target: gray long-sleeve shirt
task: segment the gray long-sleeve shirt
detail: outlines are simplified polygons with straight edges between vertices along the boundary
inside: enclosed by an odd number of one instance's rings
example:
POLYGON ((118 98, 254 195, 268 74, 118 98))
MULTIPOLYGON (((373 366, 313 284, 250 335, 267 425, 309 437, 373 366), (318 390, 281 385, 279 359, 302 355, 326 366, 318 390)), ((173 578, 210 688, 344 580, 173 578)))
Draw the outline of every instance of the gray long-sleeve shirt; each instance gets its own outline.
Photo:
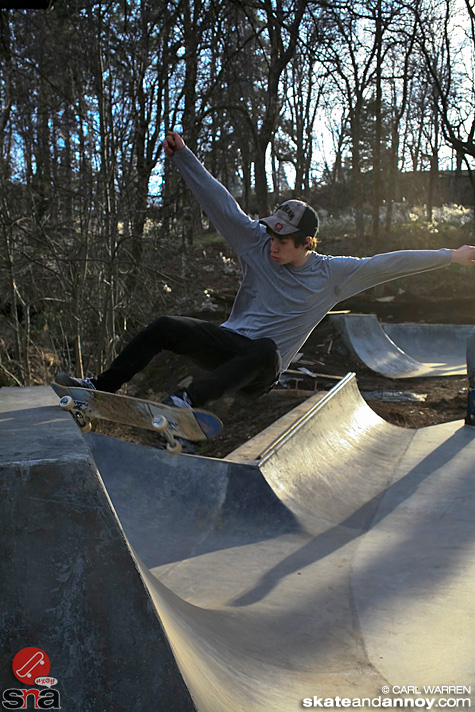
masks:
POLYGON ((270 338, 276 343, 281 355, 283 370, 287 368, 314 328, 337 303, 375 285, 401 277, 446 266, 451 263, 451 250, 407 250, 380 254, 366 258, 323 255, 313 251, 303 266, 279 265, 271 260, 269 239, 265 226, 247 216, 224 186, 215 180, 187 147, 173 155, 173 159, 186 183, 216 228, 236 252, 240 262, 243 276, 229 319, 222 325, 250 338, 270 338))

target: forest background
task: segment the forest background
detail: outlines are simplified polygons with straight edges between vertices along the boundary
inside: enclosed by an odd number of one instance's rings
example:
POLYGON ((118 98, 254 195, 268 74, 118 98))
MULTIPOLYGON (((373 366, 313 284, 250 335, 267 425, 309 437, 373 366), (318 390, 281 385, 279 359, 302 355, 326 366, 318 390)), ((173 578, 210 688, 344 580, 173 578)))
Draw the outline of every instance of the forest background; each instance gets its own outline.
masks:
MULTIPOLYGON (((219 308, 220 286, 215 270, 238 277, 238 265, 184 186, 171 161, 165 161, 160 146, 167 128, 177 129, 212 173, 231 190, 246 212, 255 217, 266 215, 283 199, 294 197, 308 201, 320 213, 322 244, 361 255, 397 248, 454 247, 473 240, 475 191, 475 6, 473 0, 343 0, 339 1, 277 0, 54 0, 46 10, 10 9, 22 3, 0 3, 0 24, 0 385, 24 385, 50 381, 56 367, 78 374, 99 372, 115 355, 129 335, 162 313, 210 313, 219 308)), ((466 284, 455 271, 444 288, 466 291, 466 284)))

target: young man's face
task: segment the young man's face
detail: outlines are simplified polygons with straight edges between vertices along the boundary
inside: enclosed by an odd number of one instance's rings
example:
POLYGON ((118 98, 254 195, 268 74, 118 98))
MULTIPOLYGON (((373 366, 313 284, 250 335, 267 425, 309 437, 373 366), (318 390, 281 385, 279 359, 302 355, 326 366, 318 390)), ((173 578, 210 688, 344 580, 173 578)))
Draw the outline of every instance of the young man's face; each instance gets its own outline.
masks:
POLYGON ((311 253, 307 249, 307 244, 296 247, 291 237, 277 236, 268 229, 270 237, 270 259, 280 265, 302 266, 307 260, 311 253))

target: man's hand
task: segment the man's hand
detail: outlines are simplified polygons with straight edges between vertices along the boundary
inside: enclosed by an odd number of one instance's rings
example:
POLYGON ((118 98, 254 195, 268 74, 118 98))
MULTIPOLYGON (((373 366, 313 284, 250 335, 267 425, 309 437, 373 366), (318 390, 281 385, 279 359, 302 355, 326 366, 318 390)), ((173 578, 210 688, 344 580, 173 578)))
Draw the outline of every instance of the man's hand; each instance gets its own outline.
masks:
POLYGON ((162 144, 165 152, 166 156, 171 157, 176 151, 180 151, 185 147, 185 143, 181 137, 177 132, 173 131, 167 131, 166 137, 162 144))
POLYGON ((475 266, 475 246, 468 245, 464 245, 457 249, 452 249, 452 263, 458 264, 466 266, 475 266))

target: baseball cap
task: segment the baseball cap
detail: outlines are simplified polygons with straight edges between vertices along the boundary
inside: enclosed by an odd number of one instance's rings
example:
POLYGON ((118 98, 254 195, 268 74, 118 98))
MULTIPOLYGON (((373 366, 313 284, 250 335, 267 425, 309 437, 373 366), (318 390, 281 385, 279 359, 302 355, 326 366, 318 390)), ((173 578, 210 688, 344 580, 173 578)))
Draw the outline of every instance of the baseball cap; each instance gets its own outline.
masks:
POLYGON ((304 202, 297 200, 289 200, 282 203, 271 216, 259 220, 278 235, 287 235, 298 232, 302 233, 304 237, 309 236, 314 237, 318 234, 319 220, 316 211, 304 202))

